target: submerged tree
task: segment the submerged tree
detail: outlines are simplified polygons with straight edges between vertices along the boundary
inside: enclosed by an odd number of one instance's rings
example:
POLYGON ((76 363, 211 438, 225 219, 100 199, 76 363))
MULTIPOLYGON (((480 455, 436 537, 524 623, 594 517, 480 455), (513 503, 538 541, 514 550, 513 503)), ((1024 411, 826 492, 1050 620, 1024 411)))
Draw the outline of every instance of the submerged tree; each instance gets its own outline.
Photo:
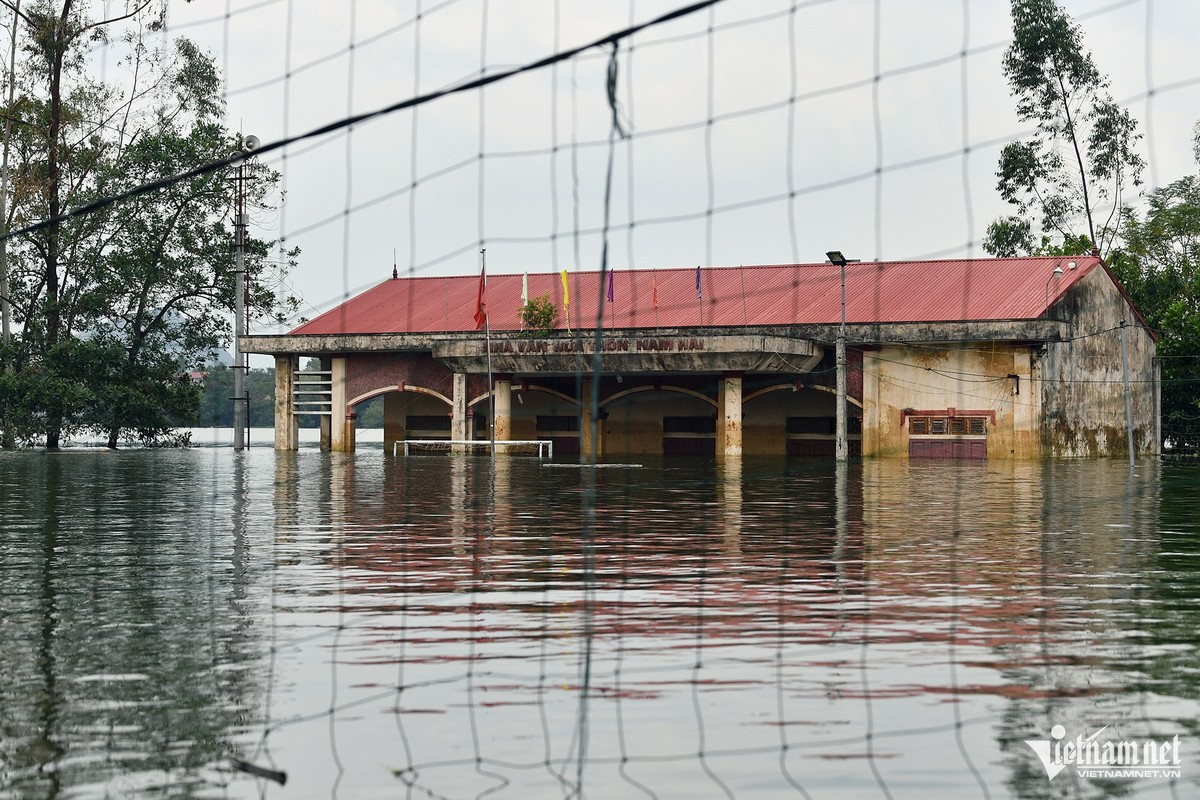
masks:
MULTIPOLYGON (((16 367, 0 386, 8 399, 32 405, 18 416, 24 435, 40 428, 48 447, 56 447, 63 432, 82 427, 107 434, 111 447, 128 431, 149 442, 195 416, 201 391, 183 375, 211 360, 211 353, 229 334, 228 311, 234 302, 233 170, 225 169, 171 184, 163 189, 109 203, 137 186, 224 159, 235 149, 239 138, 224 127, 220 79, 210 58, 185 39, 158 49, 148 47, 142 34, 161 25, 162 2, 128 3, 125 14, 105 23, 93 23, 69 0, 42 0, 21 13, 26 57, 21 75, 24 95, 8 113, 21 116, 22 128, 52 132, 41 140, 35 135, 17 136, 12 222, 19 227, 50 219, 52 223, 12 243, 12 293, 21 335, 12 355, 16 367), (88 75, 85 48, 118 21, 136 24, 122 39, 129 84, 105 86, 88 75), (101 209, 60 222, 52 221, 65 210, 96 202, 101 209), (48 381, 71 392, 34 391, 48 381)), ((247 237, 248 312, 254 317, 275 310, 273 289, 297 253, 274 253, 271 243, 247 237)), ((263 208, 279 177, 257 164, 244 167, 249 206, 263 208)))
POLYGON ((1015 99, 1018 118, 1037 127, 1030 140, 1010 143, 1002 151, 997 174, 999 194, 1018 209, 1016 214, 993 221, 988 229, 983 248, 995 256, 1012 256, 1056 248, 1070 252, 1109 251, 1123 226, 1123 193, 1128 187, 1140 185, 1144 161, 1133 149, 1140 136, 1129 112, 1118 107, 1107 92, 1108 83, 1083 45, 1082 29, 1052 0, 1012 0, 1013 42, 1004 55, 1003 69, 1015 99))

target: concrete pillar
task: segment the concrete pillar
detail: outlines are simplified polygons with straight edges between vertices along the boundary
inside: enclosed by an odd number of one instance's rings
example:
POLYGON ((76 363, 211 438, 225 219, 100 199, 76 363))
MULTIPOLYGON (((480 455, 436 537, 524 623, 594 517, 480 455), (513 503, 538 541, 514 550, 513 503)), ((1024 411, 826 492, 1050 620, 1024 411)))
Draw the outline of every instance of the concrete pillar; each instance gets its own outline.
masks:
POLYGON ((467 375, 463 373, 454 373, 452 386, 451 439, 461 441, 471 438, 467 391, 467 375))
MULTIPOLYGON (((347 428, 345 422, 347 418, 346 375, 347 359, 343 357, 332 357, 330 361, 330 365, 332 384, 332 399, 331 434, 330 449, 336 452, 353 452, 353 439, 348 443, 346 438, 347 428)), ((351 435, 354 428, 350 428, 351 435)))
POLYGON ((511 378, 496 378, 493 397, 495 418, 495 441, 511 441, 511 378))
MULTIPOLYGON (((320 448, 322 452, 327 452, 331 450, 334 436, 333 431, 333 416, 322 413, 319 418, 320 442, 320 448)), ((328 357, 320 357, 320 371, 330 371, 331 367, 332 359, 328 357)))
POLYGON ((275 449, 281 451, 294 451, 298 449, 298 423, 294 408, 295 371, 298 367, 298 358, 293 355, 275 355, 274 427, 275 449))
POLYGON ((344 424, 344 443, 343 452, 354 452, 356 447, 356 428, 357 416, 355 412, 346 412, 344 424))
POLYGON ((400 392, 390 392, 384 395, 384 448, 386 456, 394 454, 396 449, 395 443, 404 440, 406 436, 405 425, 405 411, 407 406, 404 395, 400 392))
POLYGON ((728 458, 716 467, 718 471, 718 497, 721 504, 723 523, 724 553, 733 559, 740 559, 742 555, 742 518, 743 490, 742 458, 728 458))
MULTIPOLYGON (((580 401, 580 449, 581 461, 586 462, 590 461, 593 449, 592 430, 592 401, 595 388, 591 379, 582 379, 580 401)), ((598 437, 595 444, 596 456, 601 455, 598 437)))
MULTIPOLYGON (((880 415, 881 407, 879 393, 879 362, 877 353, 869 350, 863 353, 862 377, 863 376, 862 412, 860 443, 860 456, 867 457, 879 455, 880 441, 880 415)), ((906 433, 903 438, 907 438, 906 433)))
POLYGON ((742 456, 742 373, 728 373, 718 383, 718 408, 716 453, 718 457, 742 456))

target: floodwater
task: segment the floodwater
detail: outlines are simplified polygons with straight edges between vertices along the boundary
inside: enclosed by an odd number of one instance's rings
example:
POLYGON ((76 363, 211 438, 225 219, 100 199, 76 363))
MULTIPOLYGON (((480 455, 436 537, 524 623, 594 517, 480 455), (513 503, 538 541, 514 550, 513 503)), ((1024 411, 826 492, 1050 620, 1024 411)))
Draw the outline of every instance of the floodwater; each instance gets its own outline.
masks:
POLYGON ((204 797, 329 798, 1200 798, 1200 466, 1110 462, 1027 463, 862 462, 838 470, 830 461, 635 459, 641 465, 586 469, 529 458, 388 457, 374 444, 351 455, 201 447, 180 451, 0 453, 0 798, 204 797), (1103 728, 1094 740, 1159 753, 1164 774, 1090 778, 1073 762, 1051 777, 1032 747, 1085 739, 1103 728))

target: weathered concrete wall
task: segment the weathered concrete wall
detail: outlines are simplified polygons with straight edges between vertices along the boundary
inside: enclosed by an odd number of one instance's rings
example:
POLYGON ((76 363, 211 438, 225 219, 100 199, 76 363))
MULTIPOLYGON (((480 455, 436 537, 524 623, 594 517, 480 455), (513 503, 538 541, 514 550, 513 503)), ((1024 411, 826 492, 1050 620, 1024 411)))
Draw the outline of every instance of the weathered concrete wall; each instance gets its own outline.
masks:
POLYGON ((1040 433, 1044 452, 1051 457, 1128 457, 1124 386, 1122 377, 1121 322, 1126 321, 1135 454, 1145 456, 1157 453, 1157 409, 1154 362, 1155 345, 1150 334, 1140 322, 1104 269, 1098 268, 1080 280, 1051 309, 1051 316, 1067 322, 1069 334, 1064 341, 1047 343, 1044 353, 1035 360, 1034 378, 1040 394, 1043 412, 1040 433))
POLYGON ((1031 381, 1031 354, 1029 344, 975 342, 959 344, 933 344, 908 347, 888 346, 864 353, 864 398, 863 454, 867 456, 903 457, 908 455, 909 435, 903 412, 907 409, 928 410, 956 409, 994 412, 996 422, 988 424, 987 449, 989 458, 1031 458, 1039 456, 1039 438, 1035 423, 1041 399, 1031 381))

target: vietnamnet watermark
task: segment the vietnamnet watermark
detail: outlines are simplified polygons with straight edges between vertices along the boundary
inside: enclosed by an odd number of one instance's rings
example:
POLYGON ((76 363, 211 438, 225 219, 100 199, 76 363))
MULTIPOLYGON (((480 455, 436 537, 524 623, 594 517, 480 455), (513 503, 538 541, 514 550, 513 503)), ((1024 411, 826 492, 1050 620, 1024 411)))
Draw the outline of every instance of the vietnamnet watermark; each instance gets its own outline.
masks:
POLYGON ((1067 767, 1073 765, 1080 776, 1086 778, 1178 778, 1181 774, 1180 743, 1178 735, 1166 740, 1145 739, 1141 740, 1108 739, 1097 740, 1107 725, 1085 738, 1081 735, 1072 740, 1065 740, 1066 730, 1062 725, 1055 725, 1051 730, 1051 740, 1024 740, 1040 760, 1051 781, 1067 767))

